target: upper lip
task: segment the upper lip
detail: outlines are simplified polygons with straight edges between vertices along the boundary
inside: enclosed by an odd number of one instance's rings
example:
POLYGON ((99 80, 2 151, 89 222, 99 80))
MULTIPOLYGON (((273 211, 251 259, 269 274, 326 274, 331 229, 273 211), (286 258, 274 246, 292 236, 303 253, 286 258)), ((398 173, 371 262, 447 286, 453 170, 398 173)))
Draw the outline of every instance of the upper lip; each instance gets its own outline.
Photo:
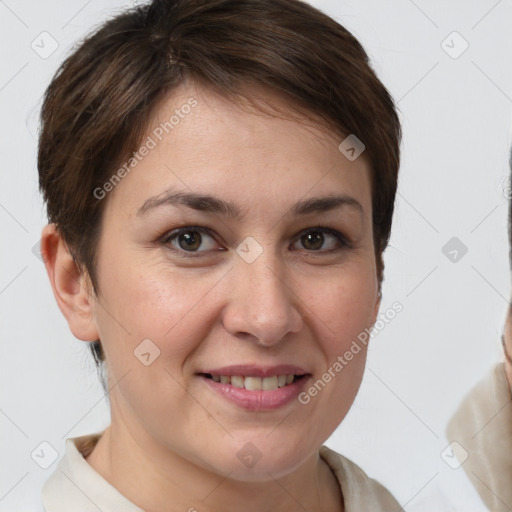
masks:
POLYGON ((234 365, 211 369, 207 369, 197 373, 221 376, 246 376, 263 377, 261 378, 277 375, 288 375, 292 374, 297 375, 305 375, 309 373, 301 367, 294 365, 286 364, 270 366, 252 365, 245 364, 243 365, 234 365))

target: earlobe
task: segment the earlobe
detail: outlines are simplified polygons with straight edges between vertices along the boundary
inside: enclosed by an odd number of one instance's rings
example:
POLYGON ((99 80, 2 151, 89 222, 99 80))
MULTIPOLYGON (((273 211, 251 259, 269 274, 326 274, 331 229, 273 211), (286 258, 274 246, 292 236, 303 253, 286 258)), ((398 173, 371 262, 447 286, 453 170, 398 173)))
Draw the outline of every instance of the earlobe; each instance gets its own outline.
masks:
POLYGON ((41 246, 41 252, 57 304, 65 317, 74 336, 83 341, 93 341, 99 338, 93 314, 93 297, 88 276, 81 272, 76 264, 55 224, 49 224, 42 229, 41 246))

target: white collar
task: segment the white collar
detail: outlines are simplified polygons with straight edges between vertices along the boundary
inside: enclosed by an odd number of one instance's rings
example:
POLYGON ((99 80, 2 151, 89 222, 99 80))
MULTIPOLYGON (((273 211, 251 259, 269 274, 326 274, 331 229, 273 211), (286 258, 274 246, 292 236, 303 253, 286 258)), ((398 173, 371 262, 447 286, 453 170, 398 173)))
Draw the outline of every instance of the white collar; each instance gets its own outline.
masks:
POLYGON ((467 453, 467 457, 462 466, 484 502, 493 511, 511 510, 512 504, 512 411, 511 393, 505 373, 504 363, 497 363, 491 372, 475 386, 465 398, 450 421, 447 430, 448 439, 459 443, 467 453))
POLYGON ((85 459, 101 436, 102 432, 89 435, 66 439, 65 446, 65 454, 60 460, 56 469, 43 486, 41 497, 46 512, 69 512, 73 510, 83 512, 145 512, 132 503, 90 466, 85 459))

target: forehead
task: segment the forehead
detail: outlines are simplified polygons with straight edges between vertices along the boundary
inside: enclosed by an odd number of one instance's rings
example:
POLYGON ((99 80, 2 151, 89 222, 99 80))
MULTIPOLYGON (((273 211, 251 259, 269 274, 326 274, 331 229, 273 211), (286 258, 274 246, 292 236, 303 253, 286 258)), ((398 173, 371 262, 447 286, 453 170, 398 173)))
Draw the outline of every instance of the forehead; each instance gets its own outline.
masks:
POLYGON ((262 113, 251 106, 241 108, 231 100, 195 83, 190 83, 179 87, 161 103, 153 114, 138 152, 143 155, 126 174, 111 196, 122 196, 122 202, 109 197, 129 214, 140 207, 148 198, 162 193, 170 187, 176 186, 184 191, 197 193, 212 192, 248 208, 254 206, 253 201, 263 204, 271 200, 274 204, 283 199, 307 195, 308 191, 325 194, 335 190, 359 197, 361 202, 368 202, 370 185, 369 165, 363 156, 352 162, 343 156, 338 148, 342 138, 328 127, 311 118, 299 117, 282 96, 261 88, 254 88, 253 93, 280 110, 277 114, 262 113))

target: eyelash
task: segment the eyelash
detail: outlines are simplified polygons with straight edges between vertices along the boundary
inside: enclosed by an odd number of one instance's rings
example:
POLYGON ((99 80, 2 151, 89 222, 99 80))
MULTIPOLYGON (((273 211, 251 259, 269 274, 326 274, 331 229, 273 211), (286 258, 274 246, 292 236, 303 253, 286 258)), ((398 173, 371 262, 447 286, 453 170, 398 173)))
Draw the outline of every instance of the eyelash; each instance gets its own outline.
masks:
MULTIPOLYGON (((174 239, 176 239, 182 234, 194 232, 198 232, 202 234, 206 234, 215 240, 215 237, 210 229, 198 226, 185 226, 187 227, 178 228, 169 232, 166 232, 164 236, 160 238, 160 243, 170 249, 181 257, 189 258, 190 257, 200 257, 209 251, 188 251, 172 246, 170 242, 174 239)), ((340 245, 338 248, 326 250, 305 250, 310 253, 331 254, 346 249, 353 248, 347 239, 347 238, 338 231, 327 227, 317 226, 318 227, 309 228, 300 232, 296 240, 297 242, 304 236, 310 233, 326 233, 335 237, 340 245)))

